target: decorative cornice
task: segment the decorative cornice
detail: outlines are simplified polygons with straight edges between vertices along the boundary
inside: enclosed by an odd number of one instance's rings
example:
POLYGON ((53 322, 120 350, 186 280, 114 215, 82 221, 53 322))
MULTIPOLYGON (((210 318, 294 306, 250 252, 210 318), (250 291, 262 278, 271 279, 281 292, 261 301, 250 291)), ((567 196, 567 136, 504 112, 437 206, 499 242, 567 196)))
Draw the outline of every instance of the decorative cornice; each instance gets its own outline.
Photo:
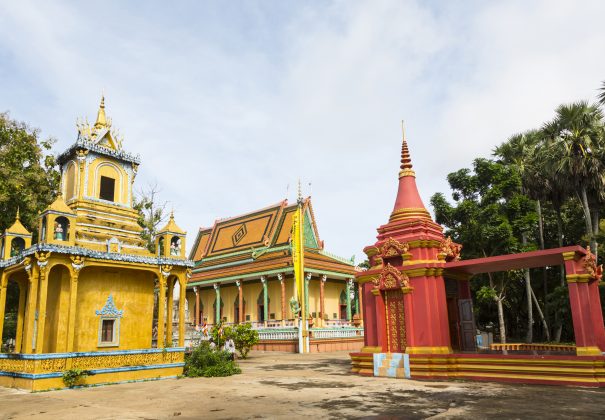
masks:
POLYGON ((60 165, 69 159, 76 150, 83 150, 92 151, 104 155, 136 164, 140 164, 140 155, 136 155, 128 153, 122 150, 119 151, 104 147, 79 137, 74 144, 70 146, 67 150, 58 156, 57 161, 60 165))
POLYGON ((64 255, 75 255, 93 259, 114 261, 121 262, 128 262, 152 265, 158 266, 167 264, 182 267, 193 267, 194 263, 190 260, 175 259, 163 257, 143 256, 130 254, 103 252, 75 246, 66 246, 51 244, 36 244, 26 249, 16 256, 0 262, 0 269, 21 263, 25 257, 33 256, 37 253, 44 252, 51 252, 64 255))

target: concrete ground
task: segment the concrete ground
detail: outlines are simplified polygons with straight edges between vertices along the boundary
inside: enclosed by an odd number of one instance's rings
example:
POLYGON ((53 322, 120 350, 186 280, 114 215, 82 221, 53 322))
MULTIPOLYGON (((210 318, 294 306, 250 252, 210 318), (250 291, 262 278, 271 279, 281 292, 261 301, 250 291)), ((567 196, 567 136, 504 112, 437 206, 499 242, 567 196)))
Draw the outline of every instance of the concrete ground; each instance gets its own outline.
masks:
POLYGON ((248 360, 241 361, 242 374, 224 378, 187 378, 38 393, 29 393, 12 389, 0 388, 0 419, 36 418, 69 419, 203 419, 259 418, 294 419, 307 417, 322 418, 374 418, 385 419, 398 418, 413 419, 436 418, 510 419, 541 418, 605 418, 605 389, 599 389, 464 382, 432 382, 362 377, 350 374, 350 362, 347 352, 302 355, 268 352, 253 352, 248 360))

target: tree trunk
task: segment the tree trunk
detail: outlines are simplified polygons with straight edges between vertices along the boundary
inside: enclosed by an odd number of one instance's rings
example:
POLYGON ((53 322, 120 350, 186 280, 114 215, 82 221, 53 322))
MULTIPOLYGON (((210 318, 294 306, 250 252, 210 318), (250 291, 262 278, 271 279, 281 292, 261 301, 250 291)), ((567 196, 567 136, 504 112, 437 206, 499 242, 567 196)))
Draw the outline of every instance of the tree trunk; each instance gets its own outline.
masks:
MULTIPOLYGON (((536 210, 538 217, 539 236, 540 248, 541 250, 545 250, 544 231, 543 218, 542 213, 541 204, 540 200, 536 200, 536 210)), ((546 320, 548 316, 546 305, 547 300, 548 290, 547 272, 546 267, 543 267, 541 271, 542 271, 543 288, 544 309, 543 324, 547 324, 546 320)), ((547 337, 551 336, 547 328, 545 332, 547 337)))
POLYGON ((599 233, 599 212, 598 208, 593 209, 592 220, 592 236, 591 238, 593 242, 594 240, 594 252, 595 258, 598 262, 598 249, 597 236, 599 233))
POLYGON ((593 227, 590 208, 588 201, 586 189, 583 185, 581 188, 581 201, 584 214, 586 231, 586 235, 589 237, 590 243, 590 247, 593 254, 596 253, 596 242, 593 236, 593 227))
MULTIPOLYGON (((557 233, 558 239, 559 247, 563 247, 563 224, 560 206, 559 208, 556 208, 557 233)), ((560 286, 563 287, 565 286, 565 272, 564 265, 560 265, 560 286)))
MULTIPOLYGON (((537 310, 542 322, 546 337, 546 341, 550 341, 550 334, 547 322, 543 313, 541 309, 538 301, 532 288, 531 291, 531 295, 532 297, 537 310)), ((546 304, 545 307, 546 309, 546 304)))
MULTIPOLYGON (((500 339, 500 343, 506 343, 506 328, 504 320, 502 291, 499 292, 494 299, 497 304, 498 318, 499 323, 500 339)), ((491 273, 487 273, 488 275, 490 287, 496 291, 493 279, 491 273)), ((484 254, 485 256, 485 251, 484 254)))
MULTIPOLYGON (((530 273, 529 269, 524 269, 524 275, 526 287, 527 303, 527 326, 526 343, 533 343, 533 319, 532 296, 532 289, 531 284, 530 273)), ((524 249, 527 244, 527 234, 523 232, 522 237, 522 242, 524 249)))

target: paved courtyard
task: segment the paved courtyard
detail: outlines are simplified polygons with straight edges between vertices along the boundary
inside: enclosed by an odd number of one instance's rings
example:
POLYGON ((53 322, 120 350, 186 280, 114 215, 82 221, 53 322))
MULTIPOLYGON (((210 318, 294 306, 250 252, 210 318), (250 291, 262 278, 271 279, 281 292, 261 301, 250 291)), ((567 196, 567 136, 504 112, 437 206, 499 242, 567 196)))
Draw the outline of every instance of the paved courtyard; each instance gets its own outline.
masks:
POLYGON ((377 378, 368 378, 351 375, 348 354, 344 352, 304 355, 253 352, 249 359, 241 362, 243 374, 225 378, 176 379, 71 390, 31 393, 0 387, 0 419, 42 418, 65 419, 126 419, 261 418, 294 419, 307 417, 322 418, 404 418, 408 419, 435 418, 520 418, 605 418, 605 390, 598 389, 511 385, 464 382, 426 382, 377 378))

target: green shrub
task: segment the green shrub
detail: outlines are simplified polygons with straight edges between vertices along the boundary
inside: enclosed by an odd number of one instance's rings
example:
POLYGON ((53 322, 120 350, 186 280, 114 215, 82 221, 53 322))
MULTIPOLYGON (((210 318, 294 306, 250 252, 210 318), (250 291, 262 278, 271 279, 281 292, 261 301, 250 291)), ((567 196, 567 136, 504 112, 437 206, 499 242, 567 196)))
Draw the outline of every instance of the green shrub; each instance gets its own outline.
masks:
POLYGON ((67 387, 72 388, 77 385, 81 384, 82 380, 88 376, 87 371, 79 369, 71 369, 64 372, 62 379, 64 383, 67 387))
POLYGON ((230 359, 230 353, 220 350, 211 350, 208 342, 202 341, 187 358, 185 363, 184 374, 189 377, 206 377, 229 376, 241 373, 240 369, 236 363, 230 359))
POLYGON ((259 340, 258 331, 252 329, 251 323, 246 323, 244 324, 239 324, 231 329, 229 338, 233 339, 236 350, 239 352, 240 356, 244 359, 246 358, 248 353, 254 345, 258 343, 259 340))

